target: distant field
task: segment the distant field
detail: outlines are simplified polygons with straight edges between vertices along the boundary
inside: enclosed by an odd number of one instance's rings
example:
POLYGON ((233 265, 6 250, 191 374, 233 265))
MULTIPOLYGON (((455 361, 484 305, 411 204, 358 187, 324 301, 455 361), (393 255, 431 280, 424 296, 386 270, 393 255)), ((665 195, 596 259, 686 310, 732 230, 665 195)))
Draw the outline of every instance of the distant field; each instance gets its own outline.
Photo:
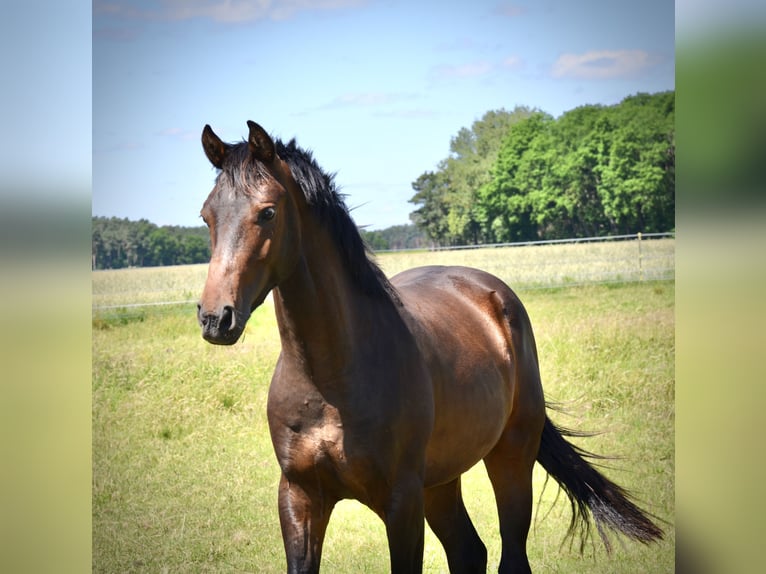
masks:
POLYGON ((168 267, 153 267, 129 269, 101 270, 93 272, 92 303, 94 307, 193 301, 201 294, 207 272, 208 264, 197 264, 168 267))
MULTIPOLYGON (((284 558, 276 508, 276 488, 279 472, 271 447, 265 415, 266 392, 279 350, 273 307, 268 302, 253 314, 241 342, 231 348, 207 345, 199 335, 193 302, 177 305, 94 311, 93 329, 93 572, 284 572, 284 558)), ((599 543, 587 547, 584 555, 562 543, 571 517, 567 502, 551 481, 543 492, 544 471, 535 469, 536 514, 529 540, 529 552, 534 572, 672 572, 674 568, 674 282, 670 280, 544 288, 531 271, 546 262, 500 249, 380 255, 379 262, 389 274, 419 263, 455 263, 479 266, 498 274, 518 290, 531 316, 538 344, 546 397, 562 403, 570 414, 552 413, 554 420, 566 426, 604 433, 578 442, 588 449, 621 457, 608 463, 606 474, 635 493, 645 508, 667 522, 667 541, 648 547, 626 541, 608 557, 599 543)), ((330 524, 323 561, 323 572, 388 572, 388 558, 384 528, 378 518, 358 503, 339 503, 330 524)), ((124 305, 129 303, 196 300, 204 283, 206 265, 93 273, 94 305, 124 305)), ((478 465, 463 478, 468 509, 489 551, 489 571, 496 571, 499 558, 499 537, 492 493, 482 465, 478 465)), ((447 572, 444 553, 432 534, 427 530, 424 572, 447 572)), ((568 252, 557 246, 528 248, 563 267, 568 252)), ((614 254, 593 252, 589 259, 611 258, 614 254)), ((673 240, 664 247, 672 263, 673 240)), ((581 264, 587 274, 595 261, 581 264)))
POLYGON ((464 265, 478 267, 495 274, 516 289, 523 289, 600 282, 616 282, 646 279, 673 279, 675 239, 652 239, 639 242, 634 240, 586 243, 549 244, 421 252, 382 253, 378 257, 378 261, 387 273, 392 274, 419 265, 464 265))
MULTIPOLYGON (((467 265, 481 268, 499 276, 515 289, 522 289, 600 282, 618 282, 645 279, 663 280, 674 278, 675 239, 654 239, 641 241, 617 241, 589 243, 520 246, 458 250, 380 253, 376 259, 387 274, 391 275, 418 265, 467 265)), ((93 307, 190 301, 195 301, 200 294, 206 277, 207 264, 156 268, 93 271, 93 307)))

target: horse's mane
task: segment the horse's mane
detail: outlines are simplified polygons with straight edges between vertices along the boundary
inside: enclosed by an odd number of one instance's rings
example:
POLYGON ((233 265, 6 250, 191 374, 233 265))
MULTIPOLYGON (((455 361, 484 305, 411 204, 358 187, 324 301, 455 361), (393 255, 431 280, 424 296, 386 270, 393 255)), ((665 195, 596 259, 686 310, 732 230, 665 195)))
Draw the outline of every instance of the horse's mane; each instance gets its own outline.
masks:
MULTIPOLYGON (((370 250, 364 241, 346 206, 343 195, 334 181, 334 174, 325 173, 315 161, 310 151, 300 148, 294 138, 286 144, 275 138, 276 151, 280 158, 287 163, 293 177, 303 192, 307 203, 322 224, 330 233, 352 278, 360 289, 369 295, 389 298, 396 303, 400 302, 398 294, 382 271, 374 261, 370 250)), ((227 174, 236 189, 246 188, 236 183, 254 182, 267 175, 264 166, 259 162, 250 160, 247 142, 241 142, 228 147, 227 158, 223 171, 227 174)))
POLYGON ((287 163, 293 177, 303 192, 308 204, 334 240, 346 266, 357 285, 366 293, 373 296, 385 296, 398 303, 398 293, 372 258, 371 252, 350 215, 349 210, 334 180, 334 174, 330 174, 322 170, 315 161, 310 151, 300 148, 294 138, 285 144, 279 140, 275 140, 276 150, 281 159, 287 163))

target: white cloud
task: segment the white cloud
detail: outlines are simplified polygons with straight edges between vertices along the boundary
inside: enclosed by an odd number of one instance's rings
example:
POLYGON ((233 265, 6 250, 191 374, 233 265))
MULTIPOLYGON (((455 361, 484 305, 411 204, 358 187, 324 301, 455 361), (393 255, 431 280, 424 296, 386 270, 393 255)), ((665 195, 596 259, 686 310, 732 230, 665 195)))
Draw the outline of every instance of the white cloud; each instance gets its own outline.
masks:
POLYGON ((604 50, 600 51, 592 51, 582 54, 562 54, 553 65, 552 74, 555 78, 605 79, 629 76, 633 76, 648 67, 651 63, 649 54, 641 50, 621 50, 615 51, 604 50))
POLYGON ((523 61, 521 57, 517 56, 508 56, 503 60, 501 64, 504 68, 511 69, 520 69, 523 65, 523 61))

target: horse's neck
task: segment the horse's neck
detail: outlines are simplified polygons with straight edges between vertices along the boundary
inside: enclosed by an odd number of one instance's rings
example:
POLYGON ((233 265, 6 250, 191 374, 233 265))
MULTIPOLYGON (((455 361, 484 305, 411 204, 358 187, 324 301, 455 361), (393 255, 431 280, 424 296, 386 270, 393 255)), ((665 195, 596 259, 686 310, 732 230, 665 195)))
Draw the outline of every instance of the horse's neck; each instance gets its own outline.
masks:
POLYGON ((340 378, 350 367, 361 338, 371 334, 367 331, 375 328, 374 317, 384 310, 376 308, 376 302, 363 294, 354 286, 329 237, 323 236, 308 242, 294 272, 274 290, 274 298, 282 345, 282 356, 315 380, 340 378))

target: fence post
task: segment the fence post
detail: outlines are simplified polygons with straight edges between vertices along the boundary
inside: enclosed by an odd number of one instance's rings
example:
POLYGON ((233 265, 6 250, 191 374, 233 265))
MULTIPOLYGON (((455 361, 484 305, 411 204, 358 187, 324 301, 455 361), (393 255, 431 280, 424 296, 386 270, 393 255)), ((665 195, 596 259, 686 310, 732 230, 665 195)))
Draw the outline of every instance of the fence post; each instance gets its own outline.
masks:
POLYGON ((638 231, 637 235, 638 245, 638 255, 639 277, 639 281, 642 282, 644 278, 643 276, 642 253, 642 244, 641 246, 642 238, 642 233, 638 231))

